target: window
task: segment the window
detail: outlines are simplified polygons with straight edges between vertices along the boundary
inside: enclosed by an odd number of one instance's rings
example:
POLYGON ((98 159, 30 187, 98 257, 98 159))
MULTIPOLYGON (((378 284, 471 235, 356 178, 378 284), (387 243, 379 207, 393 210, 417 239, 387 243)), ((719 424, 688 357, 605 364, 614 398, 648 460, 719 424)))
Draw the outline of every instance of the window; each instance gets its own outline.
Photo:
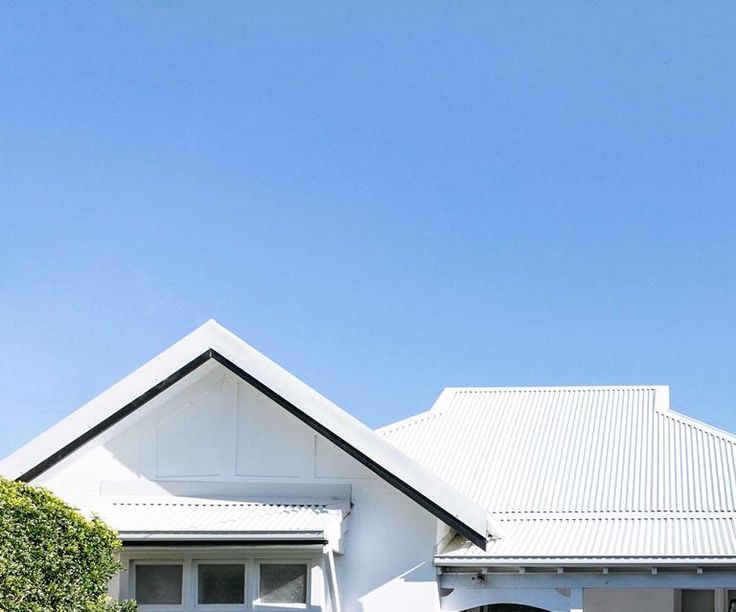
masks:
POLYGON ((319 607, 322 596, 320 592, 311 593, 311 572, 320 572, 321 556, 317 553, 296 557, 286 557, 274 551, 262 551, 261 559, 231 551, 193 549, 186 551, 169 550, 161 557, 154 551, 138 551, 122 560, 129 566, 127 589, 121 584, 121 595, 138 601, 141 612, 241 612, 291 609, 305 612, 309 607, 308 602, 315 601, 319 607))
POLYGON ((197 600, 199 604, 243 604, 245 600, 245 564, 217 563, 200 563, 197 567, 197 600))
POLYGON ((259 567, 259 604, 306 604, 307 598, 307 565, 302 563, 263 563, 259 567))
POLYGON ((183 580, 183 566, 178 564, 135 564, 135 597, 140 605, 178 605, 182 604, 183 580))
POLYGON ((715 608, 715 592, 712 590, 705 590, 683 589, 681 592, 681 612, 712 612, 715 608))

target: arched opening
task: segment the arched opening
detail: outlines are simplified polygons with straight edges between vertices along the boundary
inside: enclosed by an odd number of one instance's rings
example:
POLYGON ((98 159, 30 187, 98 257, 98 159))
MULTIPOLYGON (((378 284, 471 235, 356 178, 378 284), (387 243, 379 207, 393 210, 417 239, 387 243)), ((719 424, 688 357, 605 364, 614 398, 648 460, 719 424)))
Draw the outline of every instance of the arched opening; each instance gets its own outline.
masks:
MULTIPOLYGON (((445 608, 467 612, 548 612, 552 610, 570 610, 580 606, 573 606, 572 590, 545 588, 479 588, 456 588, 446 595, 443 603, 445 608)), ((581 595, 578 589, 575 596, 581 595)))
POLYGON ((543 609, 526 605, 506 603, 502 603, 498 604, 485 605, 467 610, 464 612, 549 612, 543 609))

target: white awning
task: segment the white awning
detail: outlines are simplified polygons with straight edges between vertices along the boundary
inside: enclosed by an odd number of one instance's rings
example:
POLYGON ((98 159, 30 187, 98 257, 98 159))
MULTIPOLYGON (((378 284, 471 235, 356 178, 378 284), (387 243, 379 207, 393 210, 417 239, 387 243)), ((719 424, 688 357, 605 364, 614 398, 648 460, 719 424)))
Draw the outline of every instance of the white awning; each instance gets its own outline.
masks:
POLYGON ((510 515, 501 519, 501 525, 508 537, 491 542, 485 551, 458 536, 434 558, 437 566, 485 566, 516 565, 523 566, 546 565, 558 566, 600 564, 610 566, 640 564, 663 565, 683 565, 732 564, 736 562, 736 516, 732 513, 692 513, 684 516, 680 513, 618 513, 620 514, 510 515))
POLYGON ((119 533, 119 537, 127 544, 147 542, 223 542, 253 543, 308 542, 324 541, 338 551, 344 528, 343 521, 349 512, 348 503, 293 503, 173 497, 159 498, 139 498, 117 499, 96 503, 86 511, 96 514, 119 533))

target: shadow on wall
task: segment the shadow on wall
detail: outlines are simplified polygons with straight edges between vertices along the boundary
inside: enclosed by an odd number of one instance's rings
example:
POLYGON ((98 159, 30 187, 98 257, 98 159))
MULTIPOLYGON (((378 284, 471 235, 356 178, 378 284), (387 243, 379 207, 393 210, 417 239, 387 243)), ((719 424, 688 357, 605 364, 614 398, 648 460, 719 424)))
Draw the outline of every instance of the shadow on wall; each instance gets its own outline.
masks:
POLYGON ((436 532, 436 518, 382 480, 364 481, 353 489, 354 505, 345 541, 345 553, 338 561, 337 576, 345 585, 341 594, 344 602, 351 602, 345 612, 356 610, 419 609, 439 610, 439 599, 435 569, 433 565, 434 543, 436 532))

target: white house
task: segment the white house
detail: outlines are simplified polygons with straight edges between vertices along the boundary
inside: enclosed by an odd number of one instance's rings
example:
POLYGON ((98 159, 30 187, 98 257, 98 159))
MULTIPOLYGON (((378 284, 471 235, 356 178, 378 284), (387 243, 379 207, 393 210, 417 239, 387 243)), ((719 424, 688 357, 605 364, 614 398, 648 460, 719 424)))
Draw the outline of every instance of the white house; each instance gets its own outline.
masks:
POLYGON ((668 387, 447 388, 429 411, 374 432, 211 320, 0 463, 2 475, 44 486, 83 510, 99 514, 121 533, 124 571, 109 585, 113 596, 138 599, 142 612, 209 611, 415 612, 450 611, 723 612, 736 610, 736 437, 670 410, 668 387))

